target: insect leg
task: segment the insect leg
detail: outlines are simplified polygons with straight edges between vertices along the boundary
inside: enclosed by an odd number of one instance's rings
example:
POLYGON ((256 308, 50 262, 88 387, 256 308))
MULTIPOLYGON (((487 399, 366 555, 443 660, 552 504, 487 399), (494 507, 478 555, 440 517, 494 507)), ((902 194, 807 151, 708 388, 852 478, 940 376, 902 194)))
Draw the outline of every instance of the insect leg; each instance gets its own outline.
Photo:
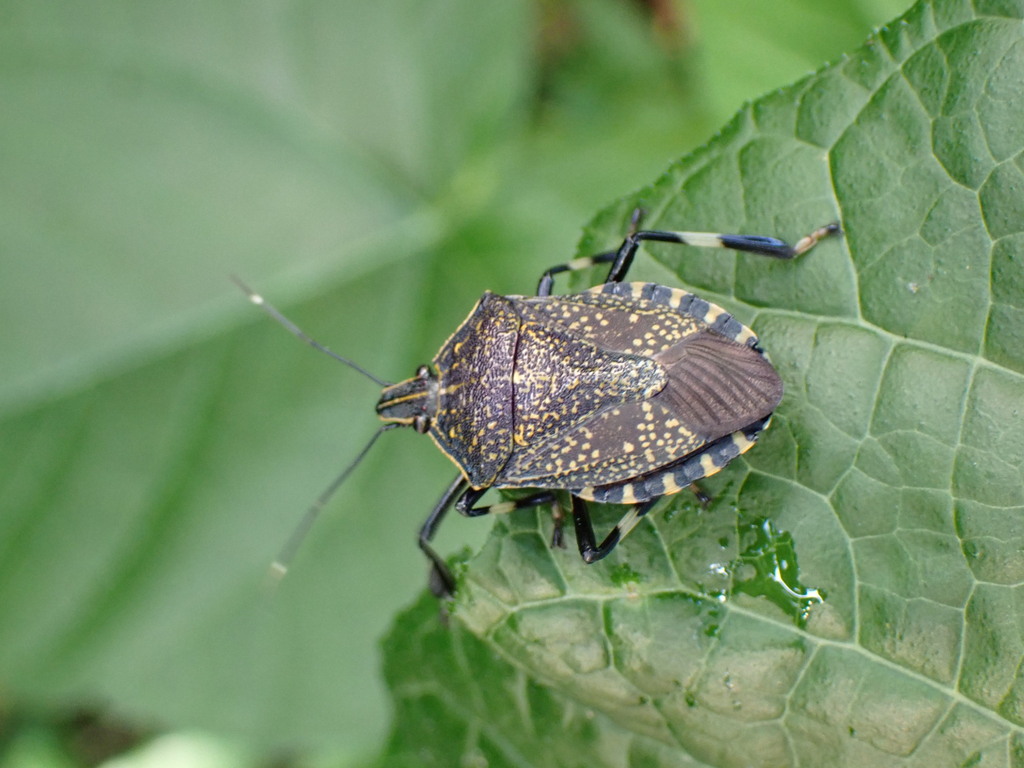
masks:
POLYGON ((455 591, 455 579, 445 562, 429 544, 456 497, 464 492, 469 483, 459 474, 442 495, 421 527, 418 536, 418 545, 432 564, 429 582, 431 593, 440 598, 451 597, 455 591))
POLYGON ((688 486, 702 508, 707 508, 712 499, 695 481, 688 486))
MULTIPOLYGON (((538 296, 549 296, 553 287, 553 280, 555 274, 589 268, 596 264, 613 262, 620 256, 621 248, 591 256, 578 258, 566 263, 551 267, 543 274, 539 282, 536 294, 538 296)), ((632 214, 629 232, 630 236, 636 232, 643 214, 643 209, 637 208, 632 214)))
POLYGON ((542 276, 539 282, 536 296, 551 296, 555 274, 588 268, 596 264, 612 262, 618 257, 618 251, 609 251, 592 256, 578 258, 566 263, 549 268, 542 276))
POLYGON ((762 236, 680 231, 641 230, 626 236, 605 282, 622 282, 630 267, 641 241, 665 242, 698 247, 713 247, 753 253, 780 259, 792 259, 808 251, 821 240, 841 231, 838 223, 834 222, 815 230, 791 245, 777 238, 762 236))
POLYGON ((478 491, 472 489, 465 492, 456 505, 456 509, 462 514, 468 517, 476 517, 491 514, 506 514, 517 510, 554 502, 557 498, 554 491, 542 491, 519 499, 502 502, 483 507, 476 507, 472 506, 483 494, 488 489, 482 489, 478 491))
POLYGON ((552 548, 560 548, 564 547, 562 531, 564 516, 558 503, 557 494, 553 491, 541 491, 516 500, 501 502, 483 507, 477 507, 473 506, 487 489, 477 490, 470 489, 466 491, 456 504, 456 509, 462 514, 468 517, 476 517, 491 514, 507 514, 518 510, 549 503, 553 504, 555 509, 553 514, 554 526, 551 541, 552 548))
POLYGON ((553 525, 552 535, 550 545, 552 549, 556 548, 565 549, 564 534, 565 513, 563 507, 558 498, 556 498, 553 503, 552 511, 553 525))
POLYGON ((632 506, 620 520, 599 546, 597 546, 593 527, 586 502, 576 496, 572 496, 572 512, 580 555, 587 564, 592 563, 603 558, 611 552, 617 545, 655 505, 660 497, 632 506))

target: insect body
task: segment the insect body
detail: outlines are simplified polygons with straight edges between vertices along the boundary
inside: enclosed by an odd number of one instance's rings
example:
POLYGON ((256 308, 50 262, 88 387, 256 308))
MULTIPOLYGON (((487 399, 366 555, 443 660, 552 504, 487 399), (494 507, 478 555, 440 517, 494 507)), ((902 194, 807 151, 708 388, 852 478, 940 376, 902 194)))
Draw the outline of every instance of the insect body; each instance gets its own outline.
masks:
MULTIPOLYGON (((432 563, 431 588, 440 596, 453 594, 456 583, 445 563, 429 544, 450 507, 469 517, 556 502, 558 492, 568 492, 580 555, 589 563, 606 556, 662 496, 673 494, 716 472, 753 445, 783 395, 782 383, 751 330, 720 308, 692 294, 656 284, 623 282, 642 240, 748 251, 776 258, 792 258, 809 250, 821 239, 839 231, 837 223, 820 228, 791 246, 771 237, 637 230, 638 210, 631 231, 619 249, 554 267, 543 274, 535 296, 500 296, 487 292, 433 359, 405 381, 384 385, 376 410, 386 428, 405 424, 429 435, 460 471, 436 504, 419 532, 419 545, 432 563), (578 295, 551 295, 555 274, 601 263, 612 263, 606 282, 578 295), (599 545, 596 540, 586 501, 630 504, 631 508, 599 545), (489 488, 535 490, 517 501, 482 507, 474 506, 489 488)), ((249 297, 310 344, 322 349, 249 289, 249 297)), ((310 509, 304 529, 351 468, 310 509)), ((561 513, 557 512, 553 544, 561 542, 561 513)), ((285 550, 291 556, 299 536, 285 550)))
POLYGON ((497 296, 488 292, 434 359, 433 370, 424 366, 414 378, 386 388, 376 409, 384 421, 409 422, 428 434, 457 465, 471 487, 568 489, 583 499, 634 503, 678 491, 700 476, 711 474, 712 466, 688 469, 675 464, 718 440, 763 420, 782 399, 782 382, 759 348, 752 332, 721 309, 686 292, 644 283, 607 283, 580 295, 545 297, 497 296))

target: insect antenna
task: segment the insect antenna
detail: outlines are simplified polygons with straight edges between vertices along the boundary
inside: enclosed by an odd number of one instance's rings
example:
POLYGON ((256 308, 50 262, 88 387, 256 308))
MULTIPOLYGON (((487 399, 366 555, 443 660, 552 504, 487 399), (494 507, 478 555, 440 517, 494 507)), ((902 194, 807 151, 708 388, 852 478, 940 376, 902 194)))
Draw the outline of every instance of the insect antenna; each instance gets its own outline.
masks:
POLYGON ((261 296, 250 288, 235 275, 231 275, 230 279, 245 293, 251 302, 257 306, 296 337, 321 352, 350 367, 376 383, 383 388, 393 384, 377 377, 353 361, 334 352, 305 333, 301 329, 261 296))
POLYGON ((401 425, 390 423, 381 426, 355 458, 328 486, 316 499, 296 526, 275 560, 271 564, 268 575, 272 583, 278 582, 286 575, 291 563, 306 536, 318 517, 322 509, 365 456, 382 433, 401 425))

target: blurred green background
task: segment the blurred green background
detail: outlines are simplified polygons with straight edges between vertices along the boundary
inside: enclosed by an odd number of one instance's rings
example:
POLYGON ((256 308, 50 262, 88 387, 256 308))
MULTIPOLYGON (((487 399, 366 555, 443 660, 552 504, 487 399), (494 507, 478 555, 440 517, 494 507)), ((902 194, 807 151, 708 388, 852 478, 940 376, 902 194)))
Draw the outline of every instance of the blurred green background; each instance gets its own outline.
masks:
MULTIPOLYGON (((426 362, 484 289, 529 293, 543 269, 571 255, 581 226, 597 208, 653 179, 674 159, 707 140, 744 101, 798 78, 853 47, 905 5, 887 0, 596 0, 481 3, 468 0, 226 3, 33 2, 6 0, 0 4, 0 315, 0 468, 0 766, 96 764, 141 742, 135 763, 250 765, 317 753, 335 764, 356 764, 376 753, 389 723, 376 643, 393 615, 422 591, 426 570, 414 542, 415 529, 453 472, 448 461, 416 434, 388 434, 333 502, 280 590, 271 597, 259 589, 265 567, 309 502, 371 435, 376 387, 297 343, 244 301, 226 276, 239 273, 317 338, 392 381, 426 362)), ((488 522, 452 521, 439 540, 445 553, 486 537, 488 522)))

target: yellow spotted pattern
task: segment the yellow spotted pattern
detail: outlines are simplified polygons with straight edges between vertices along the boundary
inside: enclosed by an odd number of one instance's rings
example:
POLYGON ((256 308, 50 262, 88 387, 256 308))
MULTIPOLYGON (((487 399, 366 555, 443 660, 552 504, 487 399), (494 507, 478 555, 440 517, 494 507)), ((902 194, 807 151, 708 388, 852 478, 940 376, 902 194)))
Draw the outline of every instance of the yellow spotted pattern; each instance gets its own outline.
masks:
POLYGON ((614 405, 646 400, 660 392, 666 384, 665 371, 657 362, 647 357, 604 350, 583 338, 533 322, 526 322, 521 328, 513 378, 514 400, 514 441, 518 450, 559 435, 566 429, 586 421, 593 414, 614 405))
POLYGON ((482 487, 499 481, 499 475, 513 449, 513 397, 512 372, 520 322, 512 301, 508 298, 486 293, 470 315, 447 341, 434 360, 439 380, 438 407, 430 432, 437 445, 462 469, 474 487, 482 487))

